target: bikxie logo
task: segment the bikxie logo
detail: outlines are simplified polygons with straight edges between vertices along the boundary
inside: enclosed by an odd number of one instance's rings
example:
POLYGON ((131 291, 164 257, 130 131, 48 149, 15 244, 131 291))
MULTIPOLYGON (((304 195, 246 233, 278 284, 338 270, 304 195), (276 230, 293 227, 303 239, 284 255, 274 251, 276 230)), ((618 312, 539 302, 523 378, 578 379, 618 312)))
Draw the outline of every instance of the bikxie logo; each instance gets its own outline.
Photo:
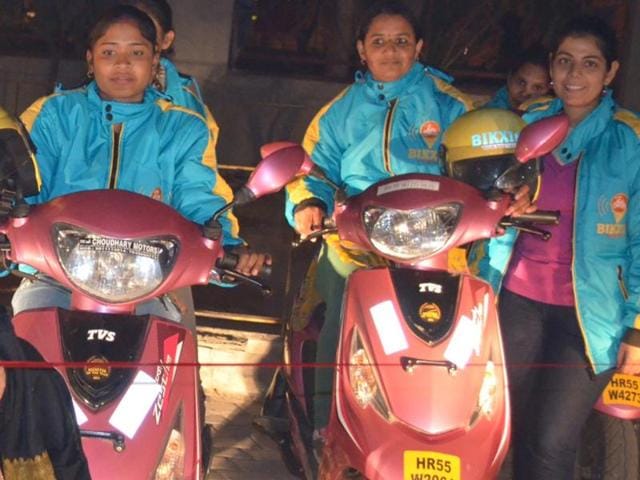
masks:
POLYGON ((514 148, 518 139, 519 133, 517 132, 506 130, 499 130, 495 131, 485 132, 482 133, 471 135, 471 144, 473 148, 491 149, 514 148))

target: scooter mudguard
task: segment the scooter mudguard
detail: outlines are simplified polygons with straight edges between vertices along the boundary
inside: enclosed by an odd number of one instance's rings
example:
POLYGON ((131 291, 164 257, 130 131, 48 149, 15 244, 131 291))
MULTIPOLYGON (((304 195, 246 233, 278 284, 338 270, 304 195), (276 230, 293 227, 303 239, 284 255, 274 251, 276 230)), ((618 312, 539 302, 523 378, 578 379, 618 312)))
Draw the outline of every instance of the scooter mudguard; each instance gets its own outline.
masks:
POLYGON ((197 427, 201 421, 197 403, 198 385, 195 341, 191 332, 178 324, 155 317, 101 314, 52 308, 22 312, 13 318, 16 334, 31 343, 62 375, 71 393, 85 451, 93 480, 114 479, 128 480, 153 479, 164 456, 163 468, 182 464, 182 478, 197 479, 202 477, 197 427))
POLYGON ((506 373, 494 297, 490 285, 474 277, 439 271, 425 271, 397 268, 382 268, 357 271, 349 277, 343 308, 343 320, 339 349, 334 401, 325 452, 320 470, 335 478, 346 469, 355 469, 370 479, 434 478, 450 480, 487 479, 496 475, 508 450, 510 431, 506 373))

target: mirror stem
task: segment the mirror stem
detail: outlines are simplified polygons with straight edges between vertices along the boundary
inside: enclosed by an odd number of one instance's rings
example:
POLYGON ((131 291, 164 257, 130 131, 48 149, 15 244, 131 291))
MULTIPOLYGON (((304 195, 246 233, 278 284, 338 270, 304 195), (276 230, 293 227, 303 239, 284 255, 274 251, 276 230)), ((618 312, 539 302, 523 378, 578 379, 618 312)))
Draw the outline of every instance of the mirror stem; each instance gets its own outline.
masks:
POLYGON ((213 240, 219 240, 222 236, 223 231, 222 226, 219 221, 219 217, 232 208, 235 204, 235 200, 233 200, 225 205, 214 213, 210 219, 206 221, 202 227, 203 231, 203 235, 207 238, 213 240))

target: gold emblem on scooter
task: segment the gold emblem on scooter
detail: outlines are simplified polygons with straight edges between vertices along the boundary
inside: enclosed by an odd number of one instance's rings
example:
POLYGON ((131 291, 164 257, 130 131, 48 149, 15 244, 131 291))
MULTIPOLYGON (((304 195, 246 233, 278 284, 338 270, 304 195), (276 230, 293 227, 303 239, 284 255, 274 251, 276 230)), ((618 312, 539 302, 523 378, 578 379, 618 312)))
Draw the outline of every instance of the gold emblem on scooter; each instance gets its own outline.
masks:
POLYGON ((91 381, 104 381, 110 377, 111 369, 108 365, 107 359, 101 356, 94 356, 87 359, 87 364, 84 368, 84 374, 87 379, 91 381))
POLYGON ((428 302, 421 305, 419 309, 419 317, 424 321, 428 323, 438 323, 441 319, 441 310, 437 304, 428 302))

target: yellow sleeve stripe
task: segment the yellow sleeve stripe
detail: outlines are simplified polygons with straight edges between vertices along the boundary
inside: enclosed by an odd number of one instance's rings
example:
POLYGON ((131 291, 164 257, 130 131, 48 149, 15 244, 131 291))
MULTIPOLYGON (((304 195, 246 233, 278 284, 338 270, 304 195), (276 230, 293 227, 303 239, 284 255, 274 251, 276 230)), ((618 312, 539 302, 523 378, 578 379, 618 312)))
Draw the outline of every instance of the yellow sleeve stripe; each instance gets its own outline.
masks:
POLYGON ((459 101, 464 105, 466 110, 470 111, 474 109, 474 103, 472 99, 450 84, 439 78, 433 75, 427 74, 433 81, 437 89, 445 93, 459 101))
MULTIPOLYGON (((203 163, 212 169, 215 175, 215 183, 213 191, 213 194, 224 199, 225 203, 229 203, 233 198, 233 192, 227 183, 218 171, 216 166, 215 145, 216 141, 211 134, 209 135, 209 139, 203 158, 203 163)), ((239 237, 239 225, 236 217, 230 210, 225 213, 231 225, 231 232, 234 237, 239 237)))
POLYGON ((634 320, 633 328, 638 329, 640 329, 640 315, 637 315, 634 320))
MULTIPOLYGON (((331 107, 346 94, 351 87, 349 86, 341 91, 338 95, 318 111, 307 128, 302 144, 305 151, 311 155, 320 139, 320 120, 331 107)), ((288 184, 286 190, 292 203, 297 204, 314 196, 307 188, 303 177, 288 184)))
POLYGON ((40 172, 32 149, 27 140, 28 134, 20 121, 1 108, 0 109, 0 130, 8 129, 11 130, 15 130, 25 144, 25 149, 28 153, 33 166, 35 178, 38 190, 41 188, 42 182, 40 172))
POLYGON ((304 137, 302 145, 306 152, 311 155, 316 145, 320 139, 320 129, 319 124, 321 119, 328 110, 340 99, 344 96, 351 87, 348 87, 343 90, 333 99, 319 110, 312 120, 307 129, 304 137))
POLYGON ((59 95, 60 94, 53 94, 48 96, 42 97, 36 101, 23 112, 20 116, 22 122, 28 132, 31 132, 36 119, 41 112, 44 103, 50 99, 59 95))
MULTIPOLYGON (((50 99, 59 95, 56 93, 51 95, 40 98, 27 108, 20 116, 20 120, 22 123, 28 134, 32 131, 34 123, 41 112, 44 103, 50 99)), ((38 190, 40 190, 42 186, 42 179, 36 155, 30 154, 33 163, 38 190)))
MULTIPOLYGON (((209 167, 214 172, 215 178, 215 184, 212 193, 224 199, 225 203, 231 202, 233 195, 232 190, 217 170, 217 161, 215 149, 217 141, 217 135, 219 128, 211 116, 215 129, 215 133, 208 128, 210 132, 209 139, 203 155, 203 164, 209 167)), ((194 116, 203 121, 209 128, 209 122, 198 113, 190 109, 172 103, 164 99, 160 99, 156 102, 163 112, 172 110, 179 111, 194 116)), ((239 236, 239 227, 237 219, 229 210, 225 215, 230 220, 233 237, 239 236)))
POLYGON ((531 111, 543 111, 549 109, 551 103, 555 97, 549 96, 539 97, 534 99, 530 99, 524 102, 518 107, 520 110, 527 111, 530 107, 535 106, 531 111))
POLYGON ((614 119, 630 127, 635 132, 638 137, 640 137, 640 119, 632 112, 628 110, 624 109, 620 109, 614 114, 614 119))

